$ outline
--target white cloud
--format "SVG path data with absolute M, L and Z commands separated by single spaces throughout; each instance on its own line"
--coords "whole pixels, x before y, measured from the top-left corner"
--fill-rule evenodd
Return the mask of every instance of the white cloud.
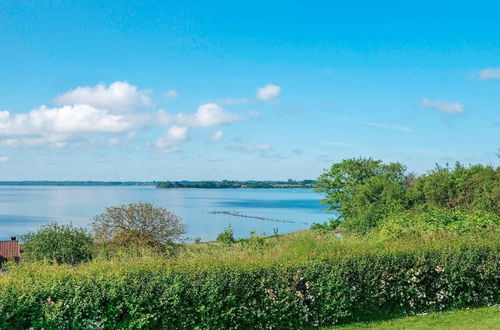
M 107 110 L 97 109 L 88 105 L 67 105 L 62 107 L 50 108 L 45 106 L 41 106 L 27 113 L 17 114 L 12 114 L 7 111 L 0 111 L 0 137 L 7 137 L 7 139 L 2 141 L 2 145 L 11 146 L 23 145 L 26 146 L 37 146 L 49 143 L 55 146 L 61 147 L 66 145 L 62 143 L 77 135 L 94 134 L 104 134 L 121 133 L 129 131 L 139 125 L 144 118 L 132 115 L 114 114 Z
M 464 112 L 464 108 L 462 104 L 458 102 L 454 102 L 435 100 L 431 100 L 427 98 L 423 98 L 421 103 L 422 105 L 423 106 L 427 108 L 431 108 L 439 110 L 439 111 L 451 114 L 460 114 Z
M 219 131 L 221 130 L 214 132 L 210 138 L 211 141 L 217 141 L 223 138 L 224 134 L 223 131 Z
M 500 68 L 486 68 L 488 69 L 484 69 L 479 72 L 479 79 L 482 80 L 495 79 L 499 79 L 500 77 Z
M 223 110 L 221 107 L 214 103 L 207 103 L 199 106 L 195 114 L 189 115 L 181 113 L 173 115 L 159 110 L 158 117 L 159 122 L 166 124 L 174 124 L 191 127 L 208 127 L 215 126 L 240 120 L 242 119 L 241 117 L 232 113 Z
M 10 159 L 8 157 L 0 157 L 0 163 L 5 163 Z
M 177 91 L 173 89 L 169 90 L 164 93 L 165 100 L 166 99 L 168 100 L 177 98 L 179 95 Z
M 164 135 L 156 141 L 157 147 L 165 151 L 172 149 L 177 149 L 177 145 L 187 137 L 187 132 L 190 127 L 212 127 L 236 121 L 243 120 L 242 116 L 226 111 L 213 102 L 200 105 L 194 113 L 183 113 L 171 114 L 162 110 L 158 111 L 138 112 L 138 108 L 153 105 L 145 91 L 139 91 L 137 87 L 124 82 L 117 81 L 108 86 L 101 84 L 94 87 L 80 87 L 59 96 L 54 101 L 59 104 L 68 103 L 60 106 L 50 107 L 43 105 L 28 112 L 22 113 L 12 113 L 8 111 L 0 111 L 0 146 L 15 147 L 39 147 L 47 144 L 54 147 L 75 146 L 83 144 L 95 144 L 97 140 L 107 145 L 116 145 L 123 139 L 134 140 L 139 130 L 161 126 L 171 126 Z M 223 135 L 223 131 L 218 131 L 210 138 L 214 141 L 221 139 Z M 175 90 L 166 92 L 171 96 L 177 95 Z M 130 112 L 121 112 L 126 109 Z
M 58 105 L 66 105 L 70 104 L 77 105 L 82 104 L 92 106 L 96 108 L 115 110 L 127 111 L 139 108 L 152 106 L 153 104 L 148 95 L 149 91 L 139 91 L 136 86 L 130 84 L 125 81 L 117 81 L 107 86 L 103 84 L 99 84 L 93 87 L 80 87 L 58 96 L 53 100 Z
M 134 126 L 132 121 L 128 116 L 112 114 L 107 110 L 100 110 L 88 105 L 68 105 L 62 107 L 50 108 L 43 106 L 33 110 L 26 114 L 11 114 L 7 111 L 0 111 L 0 136 L 11 136 L 34 135 L 86 133 L 117 133 L 127 131 Z
M 248 114 L 249 116 L 255 118 L 260 116 L 260 113 L 256 111 L 250 111 Z
M 268 84 L 258 89 L 256 94 L 256 98 L 262 101 L 269 102 L 274 102 L 279 96 L 281 92 L 281 87 L 278 86 L 273 84 Z
M 188 128 L 181 126 L 172 126 L 167 130 L 163 136 L 157 139 L 156 143 L 156 147 L 160 150 L 164 152 L 171 152 L 179 150 L 178 145 L 187 139 Z

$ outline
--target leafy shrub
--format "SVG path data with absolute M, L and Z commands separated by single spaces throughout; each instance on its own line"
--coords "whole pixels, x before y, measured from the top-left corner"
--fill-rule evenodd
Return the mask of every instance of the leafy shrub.
M 382 222 L 376 230 L 375 234 L 384 239 L 394 239 L 408 237 L 417 237 L 425 235 L 434 235 L 440 232 L 446 231 L 458 234 L 469 234 L 483 231 L 494 231 L 500 229 L 500 217 L 495 214 L 481 211 L 467 212 L 452 210 L 434 208 L 423 212 L 416 212 L 408 211 L 391 215 Z
M 0 277 L 0 328 L 135 328 L 202 329 L 281 328 L 299 329 L 326 326 L 352 321 L 426 312 L 499 303 L 499 240 L 482 241 L 466 243 L 458 241 L 451 244 L 441 241 L 435 246 L 420 248 L 402 245 L 397 248 L 368 249 L 358 248 L 357 252 L 335 256 L 265 264 L 241 262 L 230 264 L 212 262 L 203 266 L 191 261 L 136 260 L 125 262 L 94 262 L 75 268 L 60 266 L 23 265 Z
M 312 230 L 328 231 L 338 229 L 342 223 L 342 221 L 336 218 L 331 218 L 327 221 L 329 222 L 319 223 L 313 223 L 310 228 Z
M 492 166 L 476 165 L 465 167 L 459 163 L 456 163 L 454 168 L 447 166 L 444 167 L 438 166 L 427 174 L 418 178 L 414 182 L 409 188 L 408 193 L 409 203 L 414 206 L 422 206 L 459 209 L 465 211 L 482 211 L 494 213 L 500 216 L 500 168 L 493 168 Z
M 485 212 L 500 216 L 500 168 L 495 168 L 491 166 L 475 165 L 466 167 L 458 163 L 452 168 L 448 166 L 442 167 L 438 166 L 427 174 L 416 178 L 412 173 L 406 173 L 406 168 L 400 163 L 385 164 L 380 161 L 369 158 L 346 159 L 339 163 L 334 164 L 317 179 L 317 191 L 327 193 L 323 203 L 328 204 L 330 211 L 338 212 L 342 228 L 355 233 L 365 234 L 373 228 L 377 227 L 381 221 L 392 214 L 399 214 L 407 210 L 422 212 L 431 211 L 437 208 L 467 212 Z
M 224 231 L 219 234 L 216 239 L 217 242 L 224 246 L 228 246 L 235 242 L 234 232 L 231 226 L 231 224 L 224 229 Z
M 81 228 L 77 228 L 70 225 L 60 225 L 56 223 L 52 223 L 41 227 L 38 231 L 29 233 L 22 237 L 23 259 L 34 261 L 49 261 L 61 264 L 75 264 L 88 261 L 92 259 L 93 243 L 91 236 L 87 231 Z
M 162 207 L 156 207 L 149 203 L 134 203 L 130 204 L 107 208 L 105 213 L 94 217 L 92 224 L 94 236 L 98 242 L 107 243 L 124 247 L 135 246 L 149 246 L 155 248 L 160 248 L 165 245 L 171 245 L 182 238 L 186 231 L 186 227 L 178 216 Z

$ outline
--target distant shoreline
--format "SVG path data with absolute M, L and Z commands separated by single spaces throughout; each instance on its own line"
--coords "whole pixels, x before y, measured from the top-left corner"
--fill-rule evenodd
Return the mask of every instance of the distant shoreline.
M 123 182 L 117 181 L 58 181 L 0 181 L 0 186 L 155 186 L 160 182 L 155 182 L 125 181 Z
M 297 181 L 290 179 L 287 181 L 230 181 L 226 180 L 220 181 L 168 181 L 159 183 L 155 188 L 162 189 L 187 189 L 191 188 L 200 189 L 256 189 L 260 188 L 271 189 L 296 188 L 314 188 L 317 183 L 313 180 L 307 180 Z
M 315 180 L 291 181 L 260 181 L 256 180 L 242 181 L 165 181 L 46 181 L 26 180 L 24 181 L 0 181 L 0 186 L 87 186 L 91 187 L 104 186 L 148 186 L 155 187 L 159 189 L 252 189 L 261 188 L 272 189 L 295 188 L 315 188 Z

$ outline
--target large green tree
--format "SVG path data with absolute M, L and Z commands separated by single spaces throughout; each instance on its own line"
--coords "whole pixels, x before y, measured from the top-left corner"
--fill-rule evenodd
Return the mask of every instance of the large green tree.
M 402 210 L 406 207 L 405 187 L 410 177 L 406 173 L 406 167 L 399 163 L 393 163 L 385 164 L 381 161 L 370 158 L 352 158 L 333 165 L 318 177 L 316 191 L 326 193 L 323 203 L 328 205 L 330 211 L 336 212 L 344 227 L 359 232 L 365 232 L 374 226 L 389 213 Z

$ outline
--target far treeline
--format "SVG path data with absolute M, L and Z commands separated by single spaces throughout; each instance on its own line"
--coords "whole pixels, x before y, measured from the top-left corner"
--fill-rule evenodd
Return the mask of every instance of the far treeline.
M 161 189 L 184 188 L 218 189 L 233 188 L 314 188 L 316 184 L 316 180 L 307 180 L 297 181 L 290 179 L 287 181 L 230 181 L 226 180 L 220 181 L 169 181 L 160 183 L 155 187 Z
M 0 186 L 154 186 L 158 183 L 154 181 L 150 182 L 126 181 L 0 181 Z

